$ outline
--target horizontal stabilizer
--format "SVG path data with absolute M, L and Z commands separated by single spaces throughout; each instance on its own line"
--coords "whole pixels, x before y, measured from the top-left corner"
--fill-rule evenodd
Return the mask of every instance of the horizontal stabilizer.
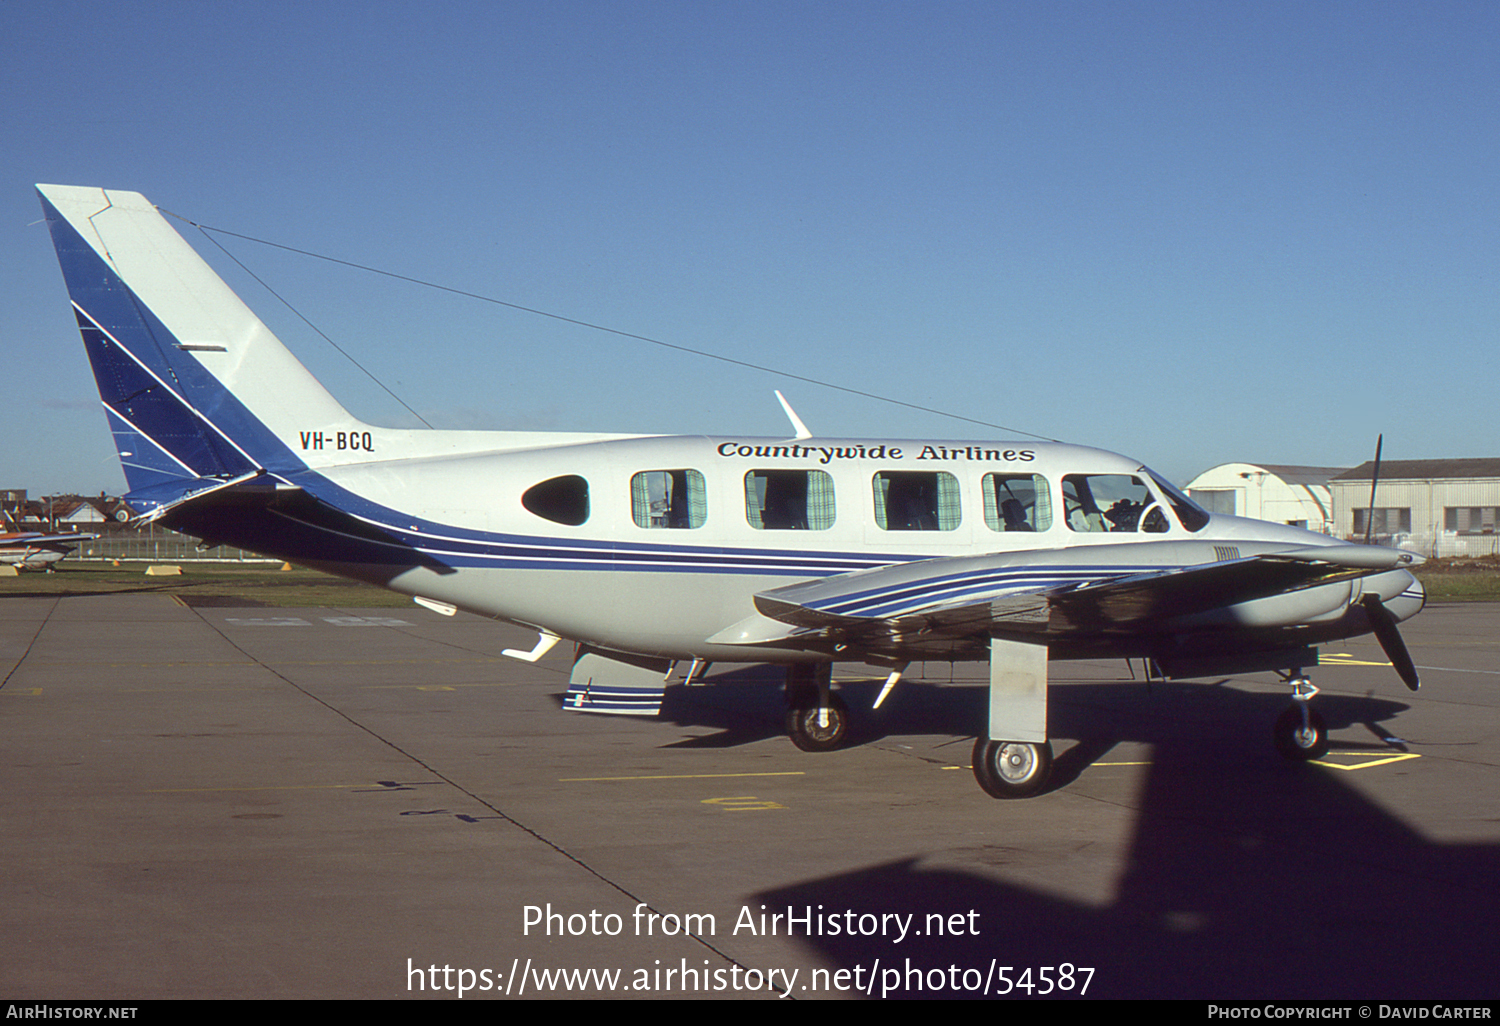
M 237 486 L 261 476 L 258 472 L 252 471 L 227 480 L 211 478 L 178 479 L 144 488 L 128 493 L 123 499 L 136 513 L 136 521 L 140 523 L 151 523 L 179 507 L 212 494 Z

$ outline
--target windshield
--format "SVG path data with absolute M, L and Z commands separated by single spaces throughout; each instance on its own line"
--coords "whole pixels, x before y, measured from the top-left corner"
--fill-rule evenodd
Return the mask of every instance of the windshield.
M 1167 496 L 1178 519 L 1186 530 L 1194 532 L 1201 530 L 1209 521 L 1210 515 L 1185 494 L 1169 483 L 1160 475 L 1148 468 L 1141 468 L 1150 477 L 1160 492 Z

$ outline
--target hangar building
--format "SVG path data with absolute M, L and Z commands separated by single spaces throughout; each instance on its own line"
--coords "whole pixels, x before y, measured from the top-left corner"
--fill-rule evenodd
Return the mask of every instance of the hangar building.
M 1212 467 L 1187 484 L 1188 494 L 1208 511 L 1248 517 L 1292 525 L 1327 534 L 1333 533 L 1334 519 L 1330 480 L 1346 472 L 1346 468 L 1264 465 L 1235 462 Z
M 1500 458 L 1382 461 L 1372 517 L 1370 493 L 1373 461 L 1342 473 L 1331 481 L 1335 514 L 1335 535 L 1361 541 L 1372 518 L 1371 537 L 1430 556 L 1489 555 L 1500 553 L 1500 531 L 1497 527 L 1497 513 L 1500 509 Z

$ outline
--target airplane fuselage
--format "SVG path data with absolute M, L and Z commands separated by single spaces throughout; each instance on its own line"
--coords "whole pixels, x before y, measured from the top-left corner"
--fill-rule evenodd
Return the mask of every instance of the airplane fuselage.
M 1017 588 L 1033 588 L 1041 566 L 1053 581 L 1086 584 L 1101 577 L 1203 563 L 1294 546 L 1336 545 L 1336 540 L 1293 527 L 1202 512 L 1137 461 L 1095 448 L 1056 443 L 677 436 L 622 437 L 447 456 L 371 461 L 407 434 L 376 429 L 361 440 L 364 461 L 285 474 L 286 484 L 306 489 L 358 518 L 365 531 L 345 530 L 272 508 L 273 523 L 249 536 L 215 528 L 210 510 L 174 518 L 186 530 L 604 648 L 681 659 L 782 661 L 808 658 L 805 648 L 725 638 L 726 629 L 757 617 L 753 595 L 795 582 L 920 560 L 1015 553 Z M 1368 630 L 1356 600 L 1373 589 L 1389 601 L 1414 588 L 1411 576 L 1400 569 L 1374 578 L 1324 585 L 1163 623 L 1153 635 L 1074 629 L 1054 637 L 1052 656 L 1149 655 L 1166 640 L 1192 634 L 1204 646 L 1226 632 L 1259 630 L 1263 644 L 1310 643 Z M 985 638 L 934 637 L 902 646 L 930 658 L 985 658 Z M 1420 608 L 1420 598 L 1408 598 L 1399 619 Z
M 387 430 L 360 422 L 336 401 L 139 193 L 41 185 L 42 205 L 138 515 L 198 536 L 390 587 L 442 613 L 463 609 L 538 629 L 532 660 L 564 637 L 576 643 L 565 708 L 645 715 L 659 710 L 671 659 L 747 662 L 787 662 L 788 732 L 800 748 L 836 748 L 848 723 L 829 676 L 835 659 L 891 667 L 884 695 L 914 659 L 988 659 L 990 671 L 989 731 L 975 740 L 974 773 L 994 797 L 1025 797 L 1044 787 L 1052 758 L 1046 719 L 1049 658 L 1145 655 L 1169 677 L 1273 670 L 1285 674 L 1297 700 L 1276 726 L 1278 748 L 1302 760 L 1326 748 L 1326 727 L 1307 709 L 1313 690 L 1303 676 L 1319 642 L 1373 631 L 1409 688 L 1420 682 L 1395 624 L 1422 608 L 1422 588 L 1407 570 L 1420 556 L 1345 543 L 1290 527 L 1211 515 L 1136 461 L 1101 450 L 1057 443 L 813 438 L 791 410 L 792 439 Z
M 49 566 L 60 561 L 74 550 L 76 544 L 68 544 L 57 538 L 36 533 L 0 535 L 0 564 L 35 569 Z M 87 540 L 87 537 L 79 537 L 78 541 Z

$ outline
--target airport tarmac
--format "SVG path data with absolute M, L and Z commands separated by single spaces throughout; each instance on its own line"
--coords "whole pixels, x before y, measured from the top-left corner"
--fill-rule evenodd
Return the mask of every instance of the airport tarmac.
M 424 610 L 189 608 L 160 595 L 0 598 L 0 735 L 5 903 L 0 914 L 0 996 L 8 999 L 357 998 L 632 997 L 972 997 L 1009 990 L 1008 998 L 1494 998 L 1500 912 L 1500 605 L 1435 606 L 1402 627 L 1425 684 L 1408 693 L 1369 638 L 1329 647 L 1313 678 L 1334 740 L 1326 765 L 1290 766 L 1271 747 L 1271 725 L 1288 695 L 1272 674 L 1200 683 L 1132 683 L 1123 662 L 1054 663 L 1051 726 L 1058 757 L 1054 789 L 1030 801 L 998 802 L 982 794 L 968 767 L 973 733 L 984 725 L 983 665 L 917 665 L 878 713 L 869 709 L 880 682 L 855 665 L 835 674 L 857 716 L 855 746 L 830 754 L 801 753 L 783 736 L 781 696 L 769 669 L 716 668 L 706 687 L 671 687 L 660 719 L 585 716 L 560 710 L 571 656 L 561 647 L 534 665 L 501 656 L 503 648 L 530 649 L 535 635 L 470 616 L 445 618 Z

